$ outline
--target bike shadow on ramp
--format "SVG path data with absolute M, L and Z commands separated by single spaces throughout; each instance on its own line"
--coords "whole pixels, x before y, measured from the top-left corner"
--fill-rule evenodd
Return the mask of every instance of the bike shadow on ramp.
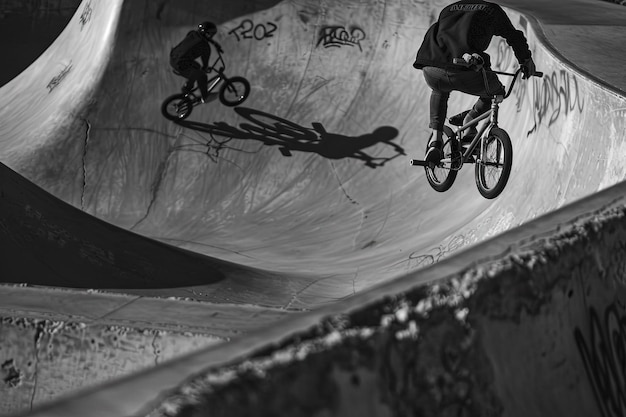
M 213 139 L 217 136 L 227 139 L 223 141 L 215 140 L 218 146 L 223 146 L 232 139 L 249 140 L 256 140 L 268 146 L 278 146 L 281 153 L 286 157 L 291 157 L 293 152 L 303 152 L 316 153 L 328 159 L 337 159 L 351 158 L 363 161 L 367 167 L 374 169 L 383 166 L 388 162 L 406 153 L 402 147 L 392 141 L 399 133 L 396 128 L 389 126 L 378 127 L 371 133 L 358 136 L 348 136 L 328 132 L 320 122 L 311 122 L 312 128 L 306 127 L 278 116 L 254 109 L 243 107 L 236 107 L 235 112 L 247 121 L 234 126 L 225 122 L 204 123 L 196 121 L 182 120 L 173 121 L 183 127 L 210 134 Z M 375 156 L 364 150 L 379 144 L 389 145 L 392 153 L 385 156 Z

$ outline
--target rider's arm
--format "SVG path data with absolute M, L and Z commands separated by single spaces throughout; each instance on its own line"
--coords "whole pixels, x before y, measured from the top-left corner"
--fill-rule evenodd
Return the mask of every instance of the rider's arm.
M 520 64 L 524 63 L 527 59 L 531 58 L 531 54 L 526 37 L 522 31 L 515 29 L 506 13 L 501 7 L 497 6 L 494 15 L 493 26 L 494 24 L 494 35 L 503 37 L 512 48 L 517 59 Z
M 211 39 L 211 40 L 207 41 L 212 44 L 213 44 L 217 51 L 221 54 L 223 53 L 223 50 L 220 44 L 215 41 Z
M 203 48 L 202 48 L 200 56 L 202 63 L 202 68 L 205 72 L 207 70 L 209 63 L 209 59 L 211 52 L 211 50 L 208 44 L 203 44 Z

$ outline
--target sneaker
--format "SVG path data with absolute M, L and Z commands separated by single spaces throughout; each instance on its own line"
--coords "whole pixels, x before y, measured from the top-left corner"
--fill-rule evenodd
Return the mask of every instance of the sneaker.
M 438 165 L 442 158 L 442 143 L 436 140 L 429 143 L 429 147 L 424 160 L 430 164 Z
M 467 110 L 460 113 L 449 118 L 448 120 L 452 125 L 457 126 L 463 126 L 465 117 L 470 111 L 471 110 Z

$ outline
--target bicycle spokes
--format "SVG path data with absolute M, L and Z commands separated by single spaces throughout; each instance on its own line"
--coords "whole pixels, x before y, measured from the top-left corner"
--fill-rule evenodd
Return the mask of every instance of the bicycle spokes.
M 237 85 L 233 84 L 228 84 L 225 89 L 225 95 L 229 101 L 237 101 L 242 99 L 244 90 L 243 88 L 240 88 L 241 91 L 238 91 Z
M 482 144 L 483 148 L 480 159 L 476 162 L 481 165 L 480 170 L 481 181 L 487 189 L 495 187 L 502 175 L 506 163 L 503 143 L 495 137 L 490 137 L 485 140 L 484 144 Z

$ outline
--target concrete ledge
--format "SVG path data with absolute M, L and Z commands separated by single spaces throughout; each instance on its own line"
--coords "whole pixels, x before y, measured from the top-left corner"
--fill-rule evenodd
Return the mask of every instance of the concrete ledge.
M 550 236 L 529 241 L 501 259 L 483 263 L 433 284 L 416 288 L 343 315 L 329 317 L 308 335 L 295 337 L 276 350 L 269 349 L 235 365 L 210 372 L 181 387 L 149 415 L 154 416 L 200 416 L 211 410 L 211 416 L 266 415 L 339 415 L 343 416 L 428 415 L 583 416 L 598 415 L 598 407 L 609 408 L 624 389 L 619 359 L 624 346 L 619 334 L 620 324 L 626 315 L 626 286 L 623 273 L 626 267 L 626 209 L 622 206 L 605 209 Z

